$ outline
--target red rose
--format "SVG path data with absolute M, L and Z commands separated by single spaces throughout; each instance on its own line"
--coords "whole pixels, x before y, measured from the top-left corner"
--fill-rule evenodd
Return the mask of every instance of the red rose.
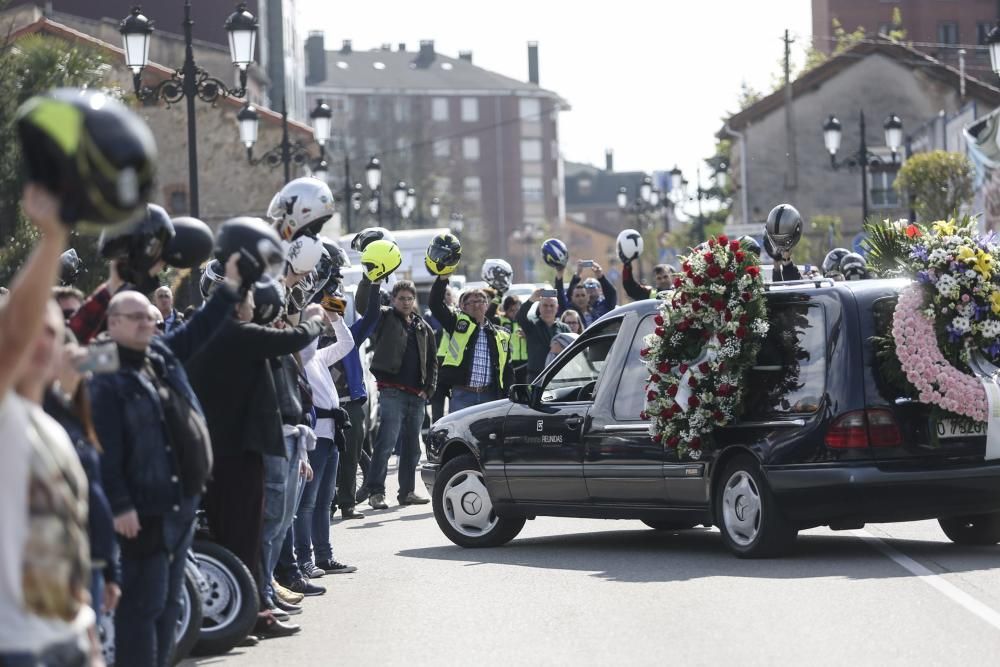
M 742 263 L 745 259 L 745 254 L 741 251 L 737 251 L 734 256 L 737 262 Z
M 640 351 L 640 356 L 643 357 L 647 356 L 649 353 L 649 348 L 642 348 Z
M 721 300 L 717 299 L 712 303 L 712 307 L 718 312 L 722 312 L 725 308 L 725 303 Z
M 708 268 L 706 272 L 708 276 L 712 278 L 716 278 L 720 276 L 722 272 L 718 265 L 712 263 Z
M 700 295 L 700 300 L 706 303 L 707 303 L 711 300 L 711 296 L 709 293 L 705 292 Z
M 692 311 L 696 313 L 701 311 L 702 306 L 698 301 L 693 301 L 691 305 Z
M 727 244 L 729 241 L 728 237 L 724 234 L 720 234 L 718 237 L 718 243 L 723 246 Z
M 744 325 L 747 323 L 748 317 L 746 314 L 742 314 L 739 319 L 739 324 Z
M 699 364 L 698 369 L 702 374 L 706 374 L 710 372 L 710 365 L 706 362 L 701 362 L 703 363 Z
M 682 265 L 682 269 L 685 273 L 689 273 L 691 272 L 691 268 L 689 263 L 685 261 Z
M 708 245 L 711 249 L 712 248 L 715 246 L 715 239 L 713 238 L 709 238 L 708 241 Z
M 681 332 L 687 331 L 690 326 L 690 321 L 684 320 L 677 324 L 676 329 Z
M 728 270 L 723 273 L 723 278 L 726 283 L 732 283 L 736 279 L 736 275 L 732 270 Z
M 741 299 L 744 301 L 748 302 L 751 298 L 751 296 L 750 292 L 743 292 L 741 295 Z
M 740 242 L 737 240 L 732 240 L 730 243 L 730 250 L 734 252 L 740 251 L 741 245 L 740 247 Z M 739 261 L 743 261 L 740 259 L 736 260 Z
M 742 339 L 746 336 L 747 332 L 746 328 L 742 326 L 738 327 L 737 328 L 735 334 L 737 338 Z
M 662 316 L 660 315 L 655 315 L 654 320 L 655 324 L 661 326 L 664 324 L 664 320 Z
M 714 255 L 710 252 L 703 254 L 704 260 L 705 258 L 706 263 L 710 263 L 708 264 L 714 263 L 715 259 Z
M 662 440 L 662 435 L 658 434 L 652 436 L 652 440 L 655 442 L 661 442 Z
M 667 394 L 671 397 L 677 396 L 676 395 L 678 390 L 676 385 L 672 385 L 667 388 Z
M 701 442 L 700 437 L 696 436 L 689 441 L 688 445 L 690 449 L 700 450 L 701 446 Z
M 688 369 L 688 365 L 683 363 L 681 363 L 678 367 L 678 369 L 679 373 L 683 375 Z
M 720 344 L 724 344 L 727 340 L 727 336 L 723 333 L 722 334 L 721 332 L 716 334 Z
M 726 397 L 730 395 L 731 391 L 731 387 L 728 383 L 723 383 L 718 386 L 716 393 L 722 397 Z
M 694 286 L 696 287 L 700 287 L 703 283 L 704 281 L 700 276 L 694 275 L 691 279 Z
M 660 415 L 660 416 L 664 418 L 668 418 L 673 415 L 672 414 L 672 410 L 670 407 L 666 407 L 661 410 Z
M 682 411 L 682 407 L 681 409 L 680 405 L 675 403 L 673 406 L 672 410 L 674 415 L 680 414 Z
M 657 393 L 651 390 L 647 392 L 647 400 L 651 401 L 655 400 L 657 397 Z
M 671 369 L 671 365 L 666 362 L 662 362 L 658 364 L 658 368 L 659 372 L 664 373 L 668 373 Z
M 688 383 L 690 387 L 694 388 L 698 386 L 698 382 L 696 377 L 692 375 L 689 379 Z
M 654 331 L 654 333 L 658 336 L 662 337 L 664 335 L 665 329 L 662 327 L 656 327 Z
M 680 288 L 682 284 L 682 279 L 678 277 L 674 279 L 673 284 L 675 288 Z
M 680 302 L 682 305 L 687 303 L 687 295 L 682 293 L 680 296 Z
M 655 383 L 659 383 L 661 381 L 661 377 L 659 375 L 653 374 L 649 377 L 649 382 Z
M 679 437 L 675 435 L 670 437 L 667 441 L 667 445 L 672 448 L 674 448 L 678 445 L 680 441 Z
M 726 322 L 730 322 L 732 319 L 732 312 L 727 309 L 724 314 L 724 318 Z
M 759 267 L 755 266 L 751 266 L 746 269 L 747 274 L 754 278 L 758 277 L 760 272 Z
M 641 411 L 639 415 L 641 420 L 646 420 L 650 417 L 649 416 L 645 411 Z
M 722 422 L 725 417 L 724 413 L 718 410 L 716 410 L 713 414 L 713 418 L 717 421 Z
M 690 396 L 688 399 L 688 406 L 691 408 L 696 408 L 700 405 L 700 401 L 697 396 Z

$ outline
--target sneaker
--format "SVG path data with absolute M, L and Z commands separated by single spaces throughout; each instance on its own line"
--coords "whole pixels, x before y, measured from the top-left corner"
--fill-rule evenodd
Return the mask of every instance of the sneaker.
M 399 505 L 420 505 L 429 503 L 430 499 L 419 496 L 414 492 L 410 492 L 404 497 L 398 499 Z
M 276 596 L 274 596 L 271 601 L 275 608 L 289 615 L 296 615 L 302 613 L 302 607 L 299 605 L 286 603 Z
M 316 564 L 321 569 L 327 574 L 334 574 L 351 573 L 357 571 L 357 567 L 343 564 L 333 560 L 321 561 Z
M 306 563 L 300 563 L 299 567 L 304 576 L 310 579 L 315 579 L 324 576 L 325 572 L 310 561 Z
M 363 519 L 365 515 L 357 510 L 353 507 L 348 508 L 341 508 L 341 520 L 348 520 Z
M 276 597 L 286 604 L 296 605 L 300 603 L 304 597 L 302 593 L 297 593 L 282 585 L 275 580 L 272 583 L 272 589 L 274 590 Z
M 304 596 L 317 596 L 325 594 L 327 588 L 312 583 L 307 579 L 303 577 L 293 582 L 289 588 L 294 592 L 302 594 Z
M 385 503 L 384 494 L 377 493 L 371 495 L 368 501 L 370 506 L 374 509 L 379 509 L 381 510 L 388 509 L 388 505 Z

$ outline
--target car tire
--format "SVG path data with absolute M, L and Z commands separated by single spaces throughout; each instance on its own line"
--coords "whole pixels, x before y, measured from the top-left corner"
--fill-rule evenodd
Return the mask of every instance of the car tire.
M 750 456 L 739 456 L 728 463 L 721 476 L 715 490 L 714 505 L 716 521 L 725 544 L 734 554 L 742 558 L 763 558 L 783 555 L 791 549 L 797 535 L 797 530 L 781 512 L 756 459 Z
M 198 584 L 197 575 L 191 571 L 192 563 L 185 570 L 184 584 L 181 594 L 181 614 L 178 621 L 175 647 L 173 657 L 173 664 L 177 664 L 189 655 L 200 636 L 203 616 L 201 591 Z
M 1000 513 L 991 513 L 978 515 L 944 518 L 938 520 L 939 524 L 946 535 L 953 543 L 963 545 L 988 546 L 1000 543 Z
M 433 512 L 440 529 L 455 544 L 467 548 L 494 547 L 502 545 L 513 539 L 522 529 L 526 520 L 522 518 L 515 519 L 496 516 L 477 460 L 470 453 L 450 460 L 441 467 L 432 494 Z
M 202 574 L 209 584 L 207 593 L 203 600 L 203 620 L 198 640 L 192 650 L 194 656 L 216 655 L 228 652 L 249 635 L 256 623 L 259 609 L 259 595 L 257 586 L 249 570 L 235 554 L 218 544 L 204 540 L 195 540 L 192 548 Z
M 693 528 L 700 524 L 692 522 L 682 521 L 658 520 L 641 520 L 645 525 L 658 531 L 671 531 L 688 530 Z

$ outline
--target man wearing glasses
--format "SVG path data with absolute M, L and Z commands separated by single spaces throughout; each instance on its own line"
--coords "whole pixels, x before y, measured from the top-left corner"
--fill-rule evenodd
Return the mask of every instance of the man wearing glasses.
M 388 509 L 384 496 L 388 463 L 398 439 L 401 444 L 398 471 L 399 486 L 398 501 L 400 505 L 423 504 L 429 501 L 415 493 L 416 468 L 420 458 L 420 433 L 425 415 L 425 405 L 434 392 L 437 379 L 437 360 L 435 355 L 434 336 L 430 326 L 418 315 L 415 284 L 408 280 L 399 280 L 392 286 L 391 306 L 383 306 L 381 318 L 370 338 L 373 351 L 371 369 L 376 378 L 379 394 L 381 420 L 366 483 L 369 493 L 369 505 L 374 509 Z M 368 289 L 379 289 L 364 280 L 358 288 L 357 303 L 367 303 Z
M 449 279 L 445 276 L 439 276 L 432 287 L 430 295 L 430 309 L 435 318 L 440 322 L 448 340 L 440 370 L 441 381 L 451 386 L 450 412 L 503 397 L 513 380 L 509 356 L 510 334 L 504 329 L 495 325 L 486 317 L 489 303 L 486 293 L 478 289 L 470 289 L 462 294 L 459 301 L 460 312 L 455 312 L 446 306 L 445 294 Z

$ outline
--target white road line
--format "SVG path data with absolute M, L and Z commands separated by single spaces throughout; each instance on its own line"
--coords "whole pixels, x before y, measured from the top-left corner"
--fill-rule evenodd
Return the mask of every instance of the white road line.
M 867 530 L 862 529 L 852 531 L 855 537 L 867 542 L 879 551 L 922 581 L 946 596 L 967 610 L 996 628 L 1000 630 L 1000 613 L 978 600 L 911 558 L 892 547 L 882 539 Z

